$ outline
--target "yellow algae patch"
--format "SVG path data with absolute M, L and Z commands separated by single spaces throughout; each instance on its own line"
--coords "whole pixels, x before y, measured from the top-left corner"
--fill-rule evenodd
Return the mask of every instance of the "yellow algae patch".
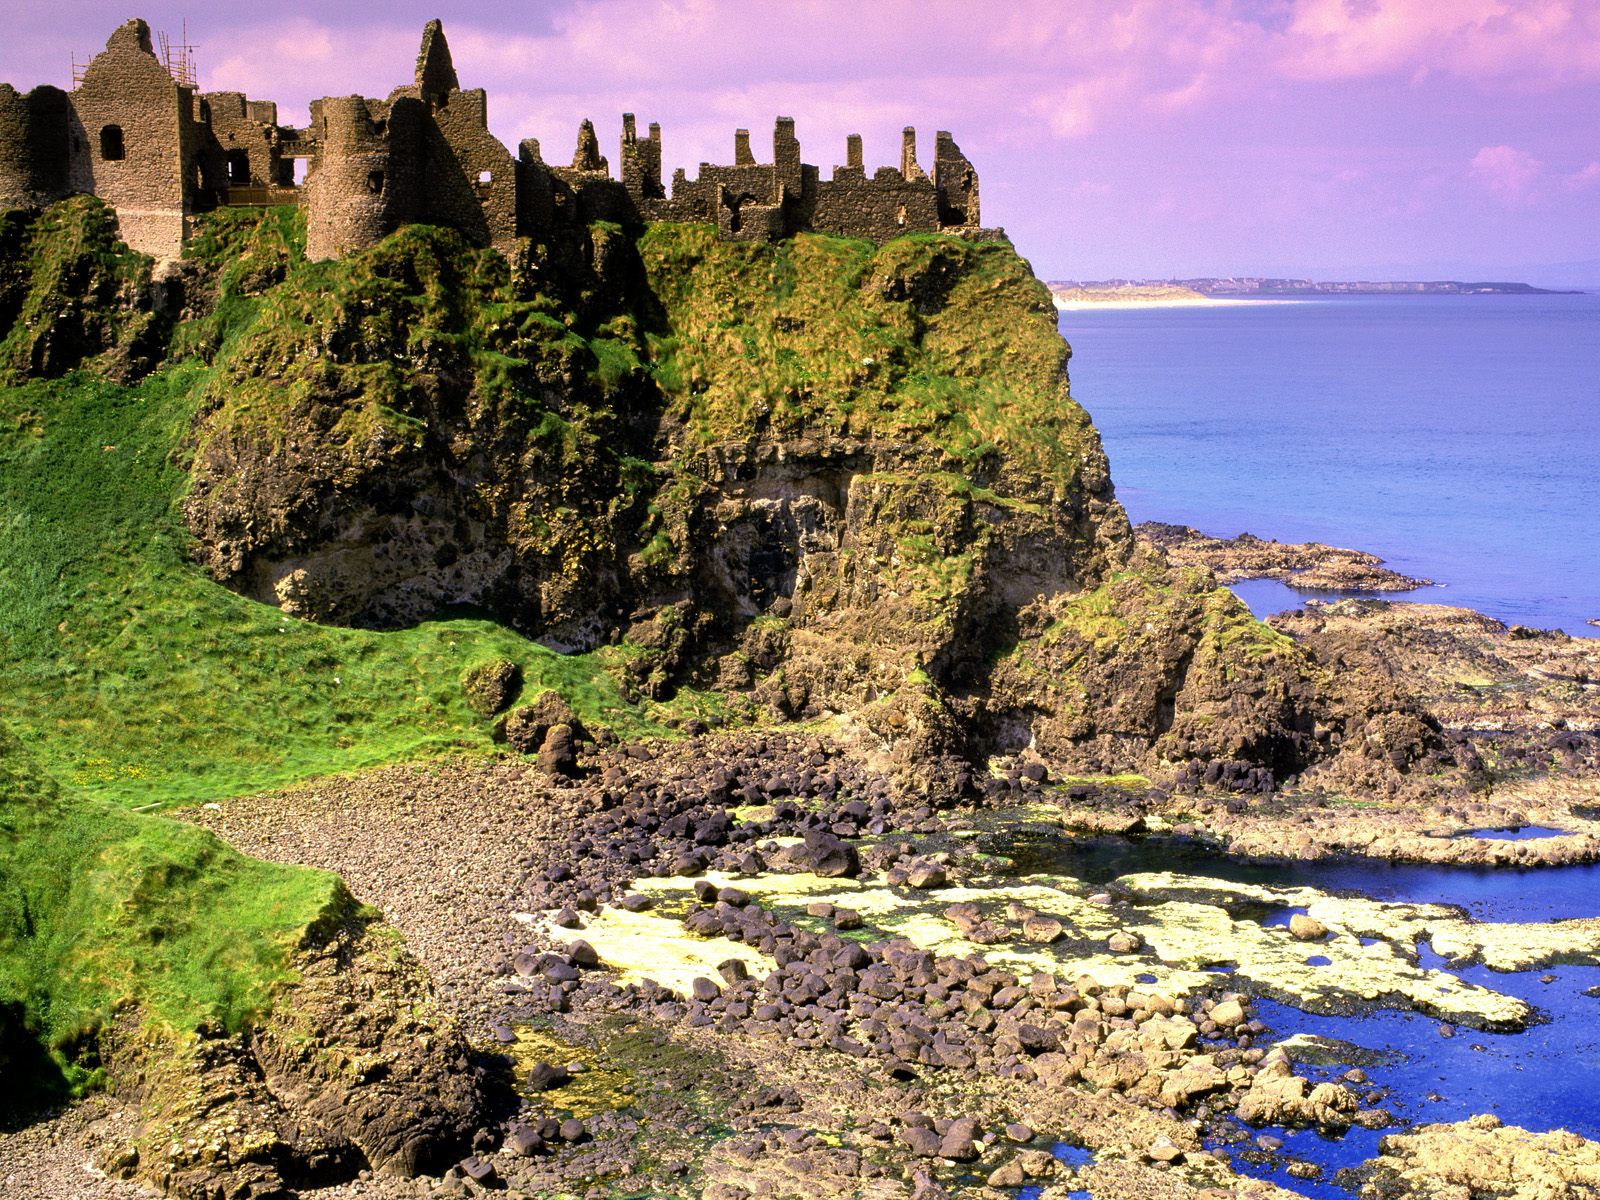
M 1542 923 L 1480 923 L 1461 921 L 1446 929 L 1433 931 L 1432 944 L 1435 951 L 1452 959 L 1479 958 L 1489 968 L 1499 971 L 1519 971 L 1543 967 L 1556 963 L 1600 963 L 1600 919 L 1584 918 Z
M 1147 910 L 1157 915 L 1195 907 L 1221 914 L 1231 927 L 1239 976 L 1308 1000 L 1335 1000 L 1344 995 L 1374 1002 L 1398 994 L 1420 1009 L 1472 1023 L 1511 1026 L 1524 1025 L 1531 1011 L 1521 999 L 1471 984 L 1448 972 L 1421 968 L 1415 964 L 1414 942 L 1432 936 L 1437 950 L 1441 935 L 1494 928 L 1468 921 L 1455 910 L 1441 905 L 1412 905 L 1334 897 L 1313 888 L 1274 888 L 1164 872 L 1129 875 L 1118 882 L 1146 898 L 1178 897 Z M 1229 918 L 1221 906 L 1244 901 L 1303 908 L 1331 931 L 1326 941 L 1298 942 L 1284 928 Z M 1163 958 L 1180 951 L 1162 929 L 1144 932 Z M 1329 960 L 1315 967 L 1306 961 L 1313 956 Z M 1363 946 L 1361 937 L 1380 939 Z M 1506 929 L 1529 929 L 1525 926 L 1502 926 Z M 1509 958 L 1510 945 L 1502 943 Z
M 1600 1145 L 1563 1129 L 1541 1134 L 1514 1126 L 1505 1126 L 1494 1116 L 1480 1114 L 1460 1123 L 1428 1125 L 1385 1138 L 1373 1163 L 1383 1174 L 1393 1173 L 1403 1182 L 1405 1195 L 1424 1197 L 1487 1195 L 1521 1198 L 1591 1197 L 1600 1189 Z
M 692 879 L 681 877 L 641 877 L 633 882 L 631 891 L 656 898 L 688 897 L 695 883 L 703 879 L 719 888 L 734 887 L 756 899 L 792 897 L 802 906 L 819 899 L 837 903 L 854 903 L 854 897 L 864 890 L 863 885 L 854 880 L 845 878 L 825 878 L 808 873 L 783 874 L 777 873 L 747 878 L 724 872 L 707 871 Z M 772 839 L 781 842 L 786 839 Z
M 948 887 L 922 893 L 804 874 L 773 874 L 751 879 L 709 876 L 720 887 L 731 883 L 783 918 L 804 923 L 806 905 L 820 900 L 861 913 L 866 937 L 903 937 L 925 949 L 951 956 L 981 955 L 991 964 L 1021 973 L 1046 972 L 1073 978 L 1085 974 L 1102 984 L 1144 987 L 1177 997 L 1217 984 L 1219 976 L 1202 968 L 1219 963 L 1235 964 L 1235 977 L 1308 1008 L 1327 1011 L 1357 1002 L 1404 1003 L 1466 1024 L 1510 1027 L 1524 1025 L 1531 1012 L 1523 1000 L 1469 983 L 1448 972 L 1418 967 L 1400 907 L 1416 909 L 1415 921 L 1460 920 L 1442 906 L 1392 906 L 1370 901 L 1341 901 L 1310 889 L 1274 889 L 1160 872 L 1126 877 L 1119 882 L 1158 902 L 1129 911 L 1104 907 L 1037 877 L 995 887 Z M 1286 929 L 1232 916 L 1225 906 L 1243 900 L 1312 907 L 1335 933 L 1326 942 L 1295 941 Z M 951 904 L 977 902 L 989 919 L 1008 928 L 1014 936 L 998 944 L 969 941 L 944 913 Z M 1052 946 L 1023 941 L 1018 923 L 1005 915 L 1013 903 L 1062 920 L 1066 937 Z M 1111 954 L 1105 947 L 1110 934 L 1127 929 L 1141 934 L 1153 956 Z M 635 889 L 661 897 L 687 896 L 693 881 L 673 878 L 636 881 Z M 1347 903 L 1360 918 L 1352 930 L 1342 918 Z M 1357 933 L 1381 939 L 1364 946 Z
M 1127 926 L 1115 913 L 1054 886 L 1034 880 L 982 888 L 951 886 L 924 893 L 901 894 L 887 887 L 802 873 L 743 878 L 709 872 L 705 877 L 718 886 L 736 886 L 779 917 L 804 923 L 806 905 L 821 901 L 860 912 L 872 938 L 903 937 L 922 948 L 958 958 L 980 953 L 990 964 L 1022 974 L 1045 972 L 1072 978 L 1085 974 L 1104 985 L 1147 986 L 1177 997 L 1216 982 L 1216 976 L 1199 970 L 1177 969 L 1131 956 L 1119 957 L 1101 949 L 1086 951 L 1085 942 L 1102 947 L 1108 936 Z M 1002 918 L 1007 903 L 1017 903 L 1063 920 L 1069 940 L 1051 947 L 1024 942 L 983 944 L 966 939 L 943 913 L 951 904 L 977 901 Z M 689 894 L 693 881 L 680 878 L 636 879 L 633 890 L 663 899 Z M 1230 959 L 1225 950 L 1204 957 L 1206 963 Z M 1138 975 L 1155 975 L 1157 984 L 1139 984 Z
M 520 1090 L 525 1088 L 529 1073 L 537 1064 L 568 1065 L 582 1064 L 584 1070 L 572 1076 L 569 1082 L 552 1091 L 536 1094 L 538 1107 L 548 1107 L 581 1119 L 605 1112 L 626 1109 L 635 1102 L 628 1088 L 628 1073 L 612 1065 L 609 1060 L 591 1048 L 566 1041 L 547 1030 L 521 1027 L 516 1031 L 516 1041 L 506 1048 L 513 1061 L 514 1077 Z
M 681 994 L 687 994 L 694 979 L 700 976 L 718 981 L 717 966 L 731 959 L 741 959 L 753 975 L 760 977 L 776 969 L 775 960 L 746 945 L 723 937 L 701 938 L 688 933 L 677 919 L 607 907 L 591 917 L 585 929 L 575 930 L 552 926 L 547 930 L 553 938 L 566 943 L 582 938 L 595 948 L 604 964 L 618 973 L 622 982 L 635 983 L 648 979 Z
M 1547 922 L 1502 923 L 1476 921 L 1447 905 L 1399 903 L 1335 896 L 1310 887 L 1283 888 L 1234 883 L 1168 872 L 1126 876 L 1121 883 L 1143 896 L 1208 894 L 1222 902 L 1249 900 L 1306 909 L 1308 914 L 1333 930 L 1408 945 L 1429 940 L 1435 952 L 1454 961 L 1480 960 L 1491 969 L 1506 972 L 1532 969 L 1558 962 L 1600 964 L 1600 918 L 1584 918 Z

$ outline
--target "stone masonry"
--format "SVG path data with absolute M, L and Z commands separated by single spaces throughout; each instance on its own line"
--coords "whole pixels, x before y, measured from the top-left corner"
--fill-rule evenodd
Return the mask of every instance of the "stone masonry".
M 326 97 L 312 103 L 308 129 L 279 126 L 276 104 L 233 92 L 199 93 L 156 55 L 147 23 L 132 19 L 117 29 L 69 93 L 45 85 L 23 95 L 0 83 L 0 209 L 35 208 L 74 193 L 96 194 L 116 210 L 123 239 L 133 248 L 163 260 L 182 256 L 194 214 L 225 205 L 300 204 L 307 209 L 308 253 L 314 259 L 333 258 L 373 244 L 402 225 L 421 222 L 453 227 L 475 244 L 509 251 L 516 239 L 597 220 L 697 222 L 716 225 L 722 238 L 772 241 L 810 230 L 883 242 L 905 233 L 949 231 L 967 237 L 998 237 L 980 226 L 977 173 L 948 133 L 937 133 L 930 170 L 919 164 L 915 130 L 904 130 L 900 164 L 866 173 L 859 134 L 847 139 L 845 163 L 824 180 L 818 167 L 803 162 L 792 117 L 776 120 L 771 162 L 757 162 L 746 130 L 736 131 L 732 165 L 701 164 L 693 180 L 680 168 L 667 188 L 662 178 L 662 133 L 655 123 L 641 137 L 633 114 L 624 114 L 618 179 L 613 178 L 591 122 L 583 120 L 570 166 L 547 164 L 535 139 L 523 140 L 515 156 L 489 132 L 485 90 L 461 88 L 440 21 L 426 25 L 413 81 L 384 98 Z M 295 160 L 306 160 L 303 184 L 296 184 Z

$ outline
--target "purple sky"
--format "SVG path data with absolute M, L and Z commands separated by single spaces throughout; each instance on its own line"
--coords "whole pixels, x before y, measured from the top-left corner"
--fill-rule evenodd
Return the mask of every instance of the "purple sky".
M 70 86 L 71 57 L 88 58 L 122 19 L 137 14 L 176 35 L 186 14 L 204 88 L 279 100 L 285 121 L 304 122 L 308 99 L 330 93 L 381 95 L 409 79 L 423 21 L 442 16 L 464 86 L 489 89 L 491 126 L 508 145 L 537 136 L 550 160 L 569 158 L 579 118 L 591 116 L 613 161 L 623 110 L 663 125 L 667 168 L 732 159 L 732 129 L 749 126 L 759 157 L 769 158 L 772 117 L 793 115 L 807 160 L 831 171 L 850 131 L 865 135 L 868 165 L 897 162 L 899 128 L 916 125 L 926 162 L 935 129 L 948 128 L 980 170 L 985 223 L 1003 225 L 1045 278 L 1247 273 L 1316 274 L 1322 277 L 1486 277 L 1600 285 L 1600 0 L 1017 0 L 990 5 L 940 0 L 616 0 L 313 2 L 197 6 L 158 0 L 22 0 L 0 45 L 0 80 Z

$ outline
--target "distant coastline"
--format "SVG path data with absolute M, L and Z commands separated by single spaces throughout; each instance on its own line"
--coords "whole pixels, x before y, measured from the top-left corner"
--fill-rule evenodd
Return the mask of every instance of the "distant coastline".
M 1177 284 L 1155 283 L 1052 283 L 1048 284 L 1057 309 L 1105 305 L 1123 306 L 1208 304 L 1211 299 L 1197 291 Z
M 1299 297 L 1323 295 L 1582 295 L 1579 289 L 1544 289 L 1522 282 L 1464 281 L 1332 281 L 1263 277 L 1202 277 L 1185 279 L 1155 280 L 1050 281 L 1048 285 L 1058 305 L 1149 303 L 1157 304 L 1198 303 L 1220 298 L 1241 299 L 1260 297 Z

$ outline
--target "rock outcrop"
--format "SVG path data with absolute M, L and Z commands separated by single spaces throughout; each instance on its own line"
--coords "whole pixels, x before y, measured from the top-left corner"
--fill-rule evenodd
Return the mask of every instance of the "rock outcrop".
M 1543 1134 L 1501 1124 L 1498 1118 L 1485 1113 L 1456 1124 L 1434 1124 L 1384 1138 L 1375 1166 L 1383 1195 L 1416 1200 L 1570 1200 L 1594 1196 L 1600 1187 L 1600 1145 L 1561 1129 Z
M 487 610 L 552 644 L 581 649 L 620 639 L 632 646 L 629 686 L 658 697 L 688 679 L 748 696 L 780 719 L 840 713 L 902 773 L 936 788 L 953 776 L 925 765 L 951 753 L 977 757 L 1032 745 L 1045 759 L 1095 771 L 1201 760 L 1252 780 L 1288 777 L 1337 752 L 1347 733 L 1405 703 L 1329 704 L 1333 685 L 1303 651 L 1258 623 L 1204 572 L 1175 569 L 1134 542 L 1094 429 L 1067 389 L 1067 356 L 1046 291 L 1008 245 L 935 236 L 878 246 L 812 235 L 774 246 L 721 243 L 709 227 L 661 225 L 630 231 L 600 224 L 570 243 L 527 244 L 509 261 L 442 231 L 413 227 L 335 266 L 297 267 L 260 295 L 257 319 L 220 348 L 208 405 L 194 431 L 193 487 L 186 512 L 207 569 L 234 588 L 305 618 L 380 627 L 408 624 L 455 605 Z M 1427 754 L 1429 730 L 1408 730 L 1362 748 L 1389 770 Z
M 1404 592 L 1431 585 L 1431 580 L 1409 577 L 1384 566 L 1382 558 L 1366 552 L 1316 543 L 1284 543 L 1263 539 L 1247 532 L 1230 538 L 1215 537 L 1188 526 L 1146 520 L 1134 531 L 1142 541 L 1160 548 L 1175 565 L 1200 567 L 1212 571 L 1223 584 L 1263 578 L 1278 579 L 1297 589 L 1357 592 Z
M 179 1198 L 279 1195 L 283 1188 L 345 1178 L 364 1168 L 399 1177 L 442 1171 L 462 1157 L 488 1113 L 489 1078 L 455 1020 L 440 1009 L 423 968 L 402 947 L 397 933 L 362 915 L 345 892 L 346 909 L 310 935 L 292 959 L 296 979 L 278 998 L 271 1011 L 237 1035 L 206 1028 L 177 1044 L 149 1030 L 111 1053 L 114 1089 L 139 1096 L 150 1117 L 131 1146 L 116 1153 L 113 1172 L 142 1179 Z

